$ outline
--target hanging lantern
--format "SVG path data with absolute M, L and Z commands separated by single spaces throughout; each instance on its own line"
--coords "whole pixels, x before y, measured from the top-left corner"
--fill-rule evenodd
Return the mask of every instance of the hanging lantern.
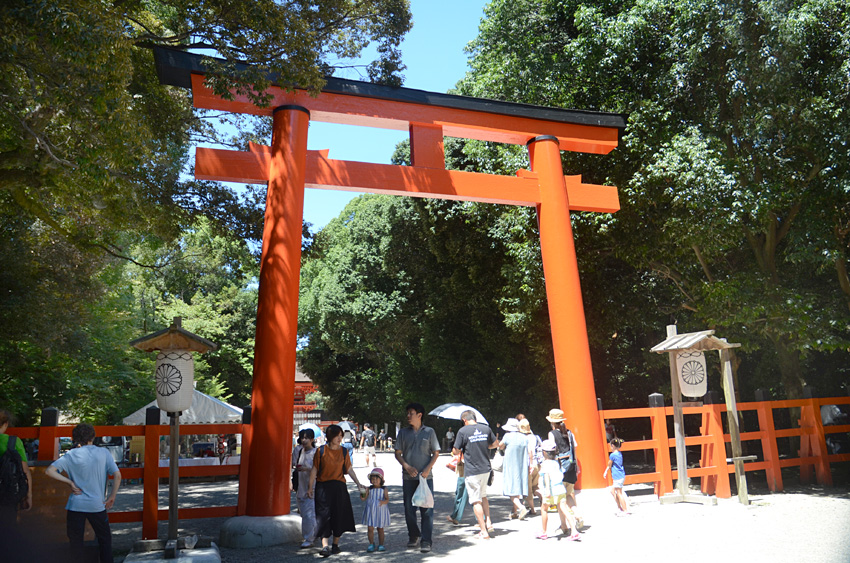
M 181 412 L 189 409 L 192 405 L 194 386 L 194 366 L 192 353 L 188 350 L 181 350 L 167 350 L 159 352 L 156 359 L 155 380 L 157 406 L 165 412 Z
M 707 373 L 705 357 L 703 351 L 689 350 L 676 352 L 676 366 L 682 395 L 689 397 L 703 397 L 707 391 Z
M 194 370 L 193 353 L 202 353 L 218 349 L 216 344 L 182 328 L 182 318 L 175 317 L 170 327 L 130 342 L 133 347 L 146 352 L 157 351 L 154 377 L 157 405 L 161 410 L 170 413 L 178 413 L 188 410 L 192 404 L 194 392 Z

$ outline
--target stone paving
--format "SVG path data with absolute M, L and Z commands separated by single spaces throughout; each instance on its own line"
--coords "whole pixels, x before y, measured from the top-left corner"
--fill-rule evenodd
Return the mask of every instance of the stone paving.
M 744 507 L 735 499 L 720 499 L 715 507 L 688 503 L 662 507 L 648 486 L 629 487 L 633 516 L 616 517 L 614 503 L 607 491 L 582 491 L 578 496 L 579 506 L 588 524 L 579 542 L 572 542 L 559 535 L 557 515 L 549 518 L 550 539 L 543 541 L 534 538 L 542 529 L 539 515 L 523 521 L 509 520 L 509 500 L 501 495 L 499 477 L 490 489 L 491 509 L 496 531 L 490 541 L 476 540 L 473 511 L 466 509 L 462 527 L 455 527 L 445 520 L 453 503 L 455 474 L 444 467 L 449 457 L 443 457 L 434 468 L 436 506 L 433 551 L 428 554 L 406 549 L 407 537 L 401 502 L 401 469 L 391 454 L 379 454 L 379 466 L 385 468 L 391 500 L 392 525 L 387 530 L 386 553 L 368 554 L 365 527 L 358 526 L 358 533 L 342 535 L 343 554 L 331 556 L 331 560 L 365 561 L 383 557 L 395 561 L 520 561 L 530 556 L 536 559 L 577 558 L 588 561 L 624 560 L 631 562 L 713 562 L 735 560 L 750 562 L 805 563 L 850 562 L 850 487 L 827 488 L 786 486 L 787 493 L 768 494 L 753 486 L 750 507 Z M 229 563 L 265 563 L 269 561 L 302 562 L 319 560 L 318 549 L 299 550 L 295 544 L 248 550 L 221 548 L 222 561 Z M 237 483 L 233 480 L 181 485 L 180 506 L 216 506 L 236 503 Z M 141 534 L 141 524 L 113 524 L 115 551 L 119 562 Z M 181 535 L 196 533 L 217 538 L 222 519 L 181 520 Z M 119 494 L 117 509 L 141 509 L 141 485 L 127 485 Z M 356 521 L 360 520 L 363 504 L 350 484 Z M 355 459 L 355 469 L 364 482 L 368 469 L 359 453 Z M 167 507 L 167 486 L 160 486 L 160 508 Z M 167 536 L 167 522 L 160 522 L 160 537 Z

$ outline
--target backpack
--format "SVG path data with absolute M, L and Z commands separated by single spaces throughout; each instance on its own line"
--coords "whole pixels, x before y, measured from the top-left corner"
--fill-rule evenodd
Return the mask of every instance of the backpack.
M 533 451 L 533 455 L 535 463 L 541 465 L 545 458 L 543 454 L 542 443 L 541 437 L 537 435 L 533 435 L 535 439 L 535 443 Z
M 16 448 L 17 436 L 9 436 L 6 452 L 0 458 L 0 505 L 17 505 L 26 498 L 29 488 L 27 476 L 23 468 L 22 459 Z
M 365 445 L 369 447 L 374 447 L 375 443 L 375 437 L 374 432 L 370 431 L 368 432 L 370 433 L 366 434 Z
M 561 468 L 562 472 L 566 473 L 572 469 L 575 462 L 574 449 L 574 439 L 571 431 L 567 428 L 567 438 L 565 439 L 558 430 L 557 433 L 553 432 L 553 436 L 555 436 L 559 451 L 557 458 Z

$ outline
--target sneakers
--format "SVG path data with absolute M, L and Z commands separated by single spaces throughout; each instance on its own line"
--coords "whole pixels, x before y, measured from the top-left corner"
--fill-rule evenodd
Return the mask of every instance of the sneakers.
M 519 512 L 517 516 L 518 521 L 519 520 L 524 520 L 527 515 L 528 515 L 529 511 L 524 506 Z
M 423 553 L 427 553 L 432 550 L 431 549 L 431 544 L 427 542 L 422 542 L 422 544 L 419 548 L 419 550 Z
M 341 549 L 340 548 L 337 544 L 333 544 L 331 548 L 331 553 L 333 554 L 337 554 L 341 553 Z
M 321 549 L 319 553 L 320 556 L 326 558 L 330 556 L 331 554 L 331 548 L 326 546 Z
M 544 540 L 548 539 L 548 535 L 545 533 L 541 533 L 536 536 L 536 539 Z
M 379 552 L 383 552 L 386 551 L 384 545 L 380 545 L 377 547 L 377 551 Z
M 305 549 L 309 548 L 313 546 L 313 542 L 307 541 L 306 540 L 300 545 L 300 549 Z
M 571 541 L 575 541 L 580 539 L 580 533 L 577 531 L 576 531 L 571 535 L 570 535 L 568 539 Z
M 579 517 L 575 517 L 576 525 L 576 529 L 580 530 L 585 527 L 585 524 L 583 518 Z
M 415 548 L 420 546 L 420 537 L 410 539 L 407 545 L 407 548 Z
M 373 544 L 369 544 L 366 551 L 370 553 L 375 552 L 376 546 Z

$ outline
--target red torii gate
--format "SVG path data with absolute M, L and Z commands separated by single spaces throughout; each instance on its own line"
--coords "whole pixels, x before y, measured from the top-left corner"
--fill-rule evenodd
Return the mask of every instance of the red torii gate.
M 548 108 L 398 88 L 332 78 L 316 98 L 301 90 L 289 92 L 274 85 L 268 92 L 273 97 L 269 108 L 260 108 L 241 95 L 225 101 L 204 85 L 205 70 L 200 56 L 159 48 L 154 50 L 161 83 L 191 88 L 195 107 L 273 117 L 272 147 L 253 145 L 248 152 L 197 148 L 195 176 L 200 179 L 268 184 L 260 275 L 252 399 L 253 438 L 248 467 L 247 515 L 274 516 L 290 513 L 289 450 L 293 428 L 293 403 L 304 187 L 532 206 L 537 207 L 560 404 L 581 446 L 581 487 L 602 488 L 608 484 L 601 478 L 607 458 L 597 407 L 577 264 L 569 213 L 575 211 L 615 212 L 620 208 L 616 187 L 582 184 L 580 176 L 564 176 L 559 150 L 606 154 L 615 148 L 626 121 L 622 115 Z M 410 132 L 412 167 L 329 160 L 327 151 L 307 151 L 309 120 L 401 130 Z M 445 170 L 443 136 L 528 145 L 532 171 L 520 170 L 515 177 Z

